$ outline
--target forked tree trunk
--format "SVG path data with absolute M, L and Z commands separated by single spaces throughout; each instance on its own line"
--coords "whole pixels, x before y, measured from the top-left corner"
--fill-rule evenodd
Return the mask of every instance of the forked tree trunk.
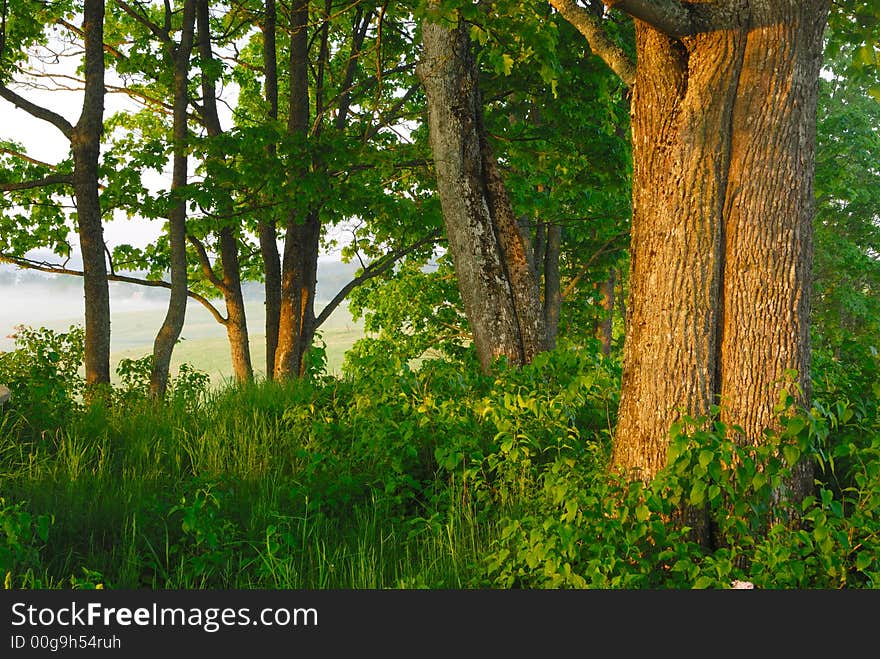
M 110 308 L 105 249 L 98 183 L 98 167 L 101 137 L 103 130 L 104 88 L 103 35 L 104 0 L 85 0 L 83 17 L 85 90 L 81 115 L 70 134 L 74 165 L 73 182 L 77 213 L 77 225 L 83 261 L 85 314 L 85 378 L 87 386 L 110 383 Z
M 809 400 L 809 287 L 815 118 L 823 33 L 828 8 L 825 0 L 732 0 L 714 7 L 727 16 L 716 28 L 679 37 L 669 36 L 637 19 L 637 69 L 633 101 L 634 212 L 632 229 L 629 313 L 618 428 L 612 459 L 617 469 L 648 479 L 665 465 L 670 425 L 683 414 L 702 415 L 720 401 L 725 422 L 743 427 L 742 443 L 762 443 L 762 428 L 774 425 L 774 410 L 785 373 L 796 369 L 801 403 Z M 794 482 L 795 496 L 802 495 L 812 484 L 806 465 Z
M 188 295 L 188 275 L 186 245 L 186 227 L 187 207 L 185 198 L 178 198 L 169 212 L 169 240 L 171 255 L 170 273 L 171 285 L 169 304 L 166 316 L 154 342 L 150 389 L 151 396 L 160 399 L 164 397 L 167 387 L 172 353 L 184 325 Z M 188 111 L 189 95 L 188 90 L 190 58 L 194 42 L 195 0 L 186 0 L 183 10 L 183 18 L 180 42 L 177 46 L 169 44 L 174 71 L 173 128 L 173 162 L 171 188 L 172 198 L 186 185 L 188 174 Z
M 526 364 L 547 345 L 539 291 L 530 262 L 531 246 L 520 231 L 507 192 L 488 144 L 483 123 L 476 64 L 471 48 L 468 25 L 461 20 L 456 28 L 426 20 L 423 24 L 423 54 L 417 71 L 427 94 L 429 131 L 439 193 L 450 251 L 454 264 L 459 287 L 481 368 L 487 372 L 495 360 L 504 356 L 510 364 Z
M 318 245 L 320 234 L 320 222 L 316 213 L 310 213 L 303 224 L 290 223 L 285 237 L 283 263 L 281 313 L 275 368 L 276 379 L 285 380 L 302 377 L 306 370 L 306 355 L 312 343 L 316 326 L 315 322 L 314 292 L 316 288 Z

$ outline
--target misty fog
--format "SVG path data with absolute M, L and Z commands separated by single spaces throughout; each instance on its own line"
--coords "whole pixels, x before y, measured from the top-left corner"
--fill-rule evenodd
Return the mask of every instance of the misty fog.
M 46 327 L 56 331 L 65 331 L 73 324 L 82 325 L 84 314 L 82 279 L 67 275 L 54 275 L 2 266 L 0 270 L 0 352 L 14 349 L 13 335 L 16 326 Z M 169 296 L 168 290 L 110 281 L 111 311 L 111 350 L 115 351 L 138 347 L 150 347 L 163 319 Z M 319 309 L 354 275 L 356 266 L 328 260 L 319 262 L 317 300 Z M 225 337 L 225 330 L 201 304 L 190 299 L 183 334 L 185 338 Z M 262 284 L 248 281 L 244 286 L 250 332 L 257 336 L 264 334 L 264 309 L 262 301 Z M 222 300 L 215 300 L 213 304 L 225 313 Z

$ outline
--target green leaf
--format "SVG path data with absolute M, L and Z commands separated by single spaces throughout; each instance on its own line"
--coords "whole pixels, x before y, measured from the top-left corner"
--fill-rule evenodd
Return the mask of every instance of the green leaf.
M 756 473 L 752 479 L 752 487 L 754 490 L 758 490 L 764 486 L 767 482 L 767 477 L 765 473 L 761 471 Z
M 786 460 L 789 466 L 794 466 L 800 458 L 801 453 L 797 446 L 793 446 L 787 445 L 783 447 L 783 453 Z
M 870 44 L 860 47 L 857 53 L 857 61 L 865 65 L 869 65 L 874 64 L 877 58 L 873 45 Z
M 871 552 L 866 551 L 862 551 L 857 555 L 856 562 L 856 569 L 860 570 L 864 570 L 870 566 L 875 559 Z
M 796 436 L 806 427 L 807 423 L 801 416 L 796 416 L 789 419 L 786 424 L 785 433 L 788 436 Z
M 691 505 L 697 506 L 703 503 L 705 499 L 706 484 L 702 482 L 698 482 L 693 484 L 689 497 Z
M 710 588 L 714 584 L 714 580 L 707 576 L 701 576 L 694 582 L 693 587 L 695 589 L 706 589 Z
M 505 75 L 510 75 L 512 71 L 514 60 L 511 56 L 506 53 L 502 55 L 502 63 L 503 71 Z
M 698 462 L 703 469 L 705 469 L 712 462 L 714 455 L 712 451 L 707 449 L 703 449 L 700 453 L 698 457 Z

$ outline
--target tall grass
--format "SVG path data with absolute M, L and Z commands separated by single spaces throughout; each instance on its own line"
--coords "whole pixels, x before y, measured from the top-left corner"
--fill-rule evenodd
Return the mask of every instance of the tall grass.
M 349 459 L 337 457 L 324 475 L 315 473 L 315 454 L 309 450 L 310 428 L 289 411 L 314 408 L 320 390 L 308 383 L 281 385 L 266 383 L 211 392 L 197 409 L 138 400 L 136 406 L 96 407 L 81 414 L 68 426 L 24 443 L 5 416 L 0 424 L 0 495 L 13 502 L 26 502 L 31 515 L 53 517 L 48 543 L 40 549 L 40 560 L 19 575 L 19 585 L 46 587 L 98 584 L 115 588 L 349 588 L 460 587 L 473 582 L 478 559 L 488 541 L 487 532 L 466 505 L 450 506 L 444 520 L 406 519 L 398 503 L 378 491 L 356 484 L 340 489 Z M 331 493 L 327 500 L 315 499 L 315 491 Z

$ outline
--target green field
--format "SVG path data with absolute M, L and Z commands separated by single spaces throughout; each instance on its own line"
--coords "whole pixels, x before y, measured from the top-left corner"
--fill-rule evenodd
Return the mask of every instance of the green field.
M 200 305 L 191 303 L 188 308 L 186 322 L 172 359 L 171 371 L 174 375 L 182 362 L 211 375 L 214 386 L 222 384 L 233 377 L 230 354 L 225 329 Z M 113 313 L 111 323 L 111 369 L 114 374 L 119 361 L 124 358 L 135 359 L 151 353 L 155 336 L 164 318 L 165 310 L 158 306 L 152 308 Z M 352 320 L 346 305 L 340 305 L 318 331 L 327 348 L 328 372 L 338 374 L 346 351 L 363 335 L 362 322 Z M 254 301 L 246 304 L 249 329 L 252 364 L 258 377 L 265 374 L 265 318 L 262 301 Z M 57 331 L 65 331 L 72 325 L 82 325 L 81 317 L 35 323 Z
M 224 327 L 218 323 L 201 307 L 189 306 L 187 321 L 172 359 L 171 370 L 173 375 L 181 363 L 186 363 L 209 374 L 214 384 L 218 385 L 232 378 L 231 357 Z M 151 352 L 154 337 L 164 317 L 164 310 L 126 312 L 114 315 L 112 323 L 113 345 L 111 368 L 114 372 L 120 359 L 141 357 Z M 319 330 L 320 337 L 326 345 L 328 357 L 328 372 L 339 373 L 345 352 L 363 335 L 362 324 L 351 319 L 346 306 L 340 306 Z M 260 301 L 247 304 L 247 309 L 252 363 L 257 377 L 265 374 L 265 339 L 263 306 Z

